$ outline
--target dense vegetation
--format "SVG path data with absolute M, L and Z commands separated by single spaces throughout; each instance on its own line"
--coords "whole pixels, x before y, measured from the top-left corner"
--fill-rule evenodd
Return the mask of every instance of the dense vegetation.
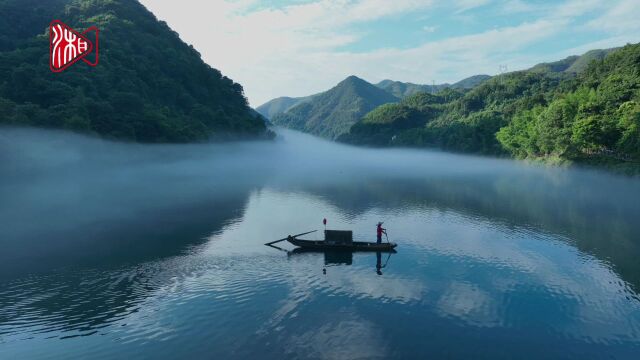
M 256 111 L 263 116 L 268 119 L 272 118 L 276 115 L 285 112 L 295 106 L 311 98 L 311 96 L 306 97 L 299 97 L 295 98 L 289 97 L 281 97 L 273 99 L 262 105 L 256 108 Z
M 491 77 L 487 75 L 475 75 L 452 84 L 423 85 L 397 81 L 388 80 L 384 80 L 374 85 L 379 88 L 392 95 L 391 100 L 394 102 L 398 100 L 421 92 L 434 93 L 448 88 L 457 89 L 472 89 Z M 310 101 L 316 96 L 320 94 L 310 96 L 293 98 L 289 97 L 281 97 L 273 99 L 263 104 L 256 108 L 259 113 L 268 119 L 271 119 L 277 115 L 286 112 L 301 103 Z M 379 92 L 370 92 L 375 96 L 379 97 Z M 351 96 L 350 92 L 345 92 L 346 96 Z M 375 98 L 371 101 L 377 101 Z M 363 85 L 363 87 L 371 87 Z
M 448 150 L 497 154 L 503 151 L 494 134 L 521 108 L 544 103 L 549 95 L 559 84 L 563 77 L 527 72 L 518 72 L 494 78 L 465 94 L 457 93 L 457 97 L 449 94 L 440 108 L 439 116 L 424 126 L 400 134 L 392 141 L 398 145 L 425 146 L 433 146 Z
M 635 169 L 640 158 L 640 45 L 629 45 L 616 51 L 592 52 L 585 54 L 590 62 L 587 66 L 583 57 L 572 57 L 559 62 L 539 65 L 527 71 L 515 72 L 495 77 L 467 92 L 448 89 L 434 95 L 418 94 L 405 99 L 399 104 L 382 106 L 367 114 L 344 135 L 339 140 L 349 143 L 382 146 L 421 146 L 484 154 L 506 154 L 520 158 L 536 158 L 595 163 L 626 164 Z
M 348 131 L 361 117 L 378 106 L 384 104 L 398 101 L 398 99 L 381 89 L 355 76 L 350 76 L 331 89 L 323 93 L 315 95 L 308 100 L 296 105 L 285 112 L 272 117 L 271 121 L 275 124 L 333 139 Z
M 448 88 L 457 89 L 472 89 L 491 77 L 487 75 L 475 75 L 452 84 L 445 83 L 445 84 L 426 85 L 388 80 L 384 80 L 375 85 L 399 98 L 402 98 L 416 94 L 420 92 L 424 92 L 433 93 L 441 91 Z
M 562 72 L 576 74 L 582 73 L 594 60 L 602 60 L 611 52 L 618 49 L 616 48 L 612 48 L 610 49 L 602 49 L 592 50 L 580 56 L 570 56 L 562 60 L 549 63 L 541 63 L 528 70 L 538 72 Z
M 400 103 L 382 105 L 365 115 L 362 120 L 357 123 L 351 128 L 349 133 L 344 134 L 340 137 L 339 141 L 362 145 L 386 146 L 395 141 L 397 134 L 402 134 L 412 129 L 421 128 L 441 114 L 443 110 L 443 105 L 449 98 L 453 99 L 462 96 L 459 92 L 451 89 L 447 89 L 435 95 L 423 92 L 404 98 Z
M 251 111 L 244 96 L 242 87 L 203 62 L 198 52 L 180 40 L 179 36 L 136 1 L 120 0 L 0 0 L 0 116 L 0 124 L 23 125 L 65 129 L 96 134 L 110 138 L 147 142 L 183 142 L 243 136 L 261 136 L 267 134 L 263 119 Z M 100 29 L 100 64 L 93 69 L 80 62 L 61 73 L 51 73 L 48 64 L 48 24 L 53 19 L 59 19 L 77 29 L 83 29 L 96 24 Z
M 611 158 L 622 160 L 640 159 L 640 45 L 629 45 L 611 54 L 604 59 L 591 65 L 574 80 L 568 82 L 566 90 L 558 93 L 547 103 L 521 109 L 513 118 L 511 122 L 497 133 L 497 138 L 507 151 L 519 158 L 547 156 L 556 156 L 569 159 L 578 159 L 587 158 L 593 155 L 606 155 Z

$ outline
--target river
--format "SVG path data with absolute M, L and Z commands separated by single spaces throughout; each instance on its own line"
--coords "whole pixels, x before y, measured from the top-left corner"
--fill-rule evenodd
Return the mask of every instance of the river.
M 235 358 L 390 359 L 425 358 L 488 359 L 517 358 L 636 359 L 640 349 L 640 180 L 592 170 L 535 166 L 516 161 L 402 149 L 366 149 L 341 145 L 282 129 L 276 141 L 189 145 L 142 145 L 117 143 L 56 131 L 1 128 L 0 141 L 0 359 L 113 358 Z M 376 223 L 383 220 L 391 241 L 398 243 L 396 254 L 354 253 L 287 253 L 262 244 L 289 235 L 322 228 L 326 217 L 329 229 L 352 229 L 357 240 L 374 241 Z M 320 230 L 307 238 L 322 238 Z

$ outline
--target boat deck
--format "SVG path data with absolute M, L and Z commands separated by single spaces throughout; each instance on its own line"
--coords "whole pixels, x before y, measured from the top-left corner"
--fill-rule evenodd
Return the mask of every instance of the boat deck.
M 288 239 L 287 241 L 296 246 L 307 249 L 328 250 L 362 251 L 391 251 L 398 245 L 394 243 L 359 242 L 355 241 L 350 243 L 332 243 L 321 240 L 306 240 L 294 238 L 292 239 Z

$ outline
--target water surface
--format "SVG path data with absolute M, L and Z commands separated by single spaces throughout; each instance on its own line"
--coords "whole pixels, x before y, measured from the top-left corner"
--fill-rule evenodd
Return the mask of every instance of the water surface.
M 520 358 L 635 359 L 640 350 L 640 180 L 587 170 L 533 167 L 518 162 L 425 151 L 361 149 L 337 145 L 294 132 L 280 131 L 279 141 L 214 145 L 151 146 L 113 143 L 59 132 L 1 128 L 0 134 L 0 358 L 318 358 Z M 381 276 L 376 272 L 377 254 L 289 254 L 261 244 L 295 233 L 322 228 L 321 219 L 328 218 L 329 228 L 353 230 L 357 240 L 373 241 L 376 221 L 384 221 L 391 240 L 398 243 L 398 254 L 380 256 Z

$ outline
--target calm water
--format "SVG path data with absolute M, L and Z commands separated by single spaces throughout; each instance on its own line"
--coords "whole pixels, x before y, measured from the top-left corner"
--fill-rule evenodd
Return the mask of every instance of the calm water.
M 640 181 L 592 171 L 538 168 L 515 162 L 429 152 L 348 148 L 284 130 L 276 143 L 178 146 L 148 146 L 116 144 L 63 133 L 0 128 L 0 358 L 21 358 L 240 358 L 263 359 L 302 358 L 326 359 L 345 358 L 515 358 L 638 359 L 640 348 Z M 398 254 L 380 256 L 382 276 L 376 273 L 377 254 L 291 254 L 261 245 L 289 234 L 321 228 L 325 216 L 333 229 L 353 229 L 356 239 L 373 241 L 376 221 L 384 221 L 391 240 L 399 243 Z

